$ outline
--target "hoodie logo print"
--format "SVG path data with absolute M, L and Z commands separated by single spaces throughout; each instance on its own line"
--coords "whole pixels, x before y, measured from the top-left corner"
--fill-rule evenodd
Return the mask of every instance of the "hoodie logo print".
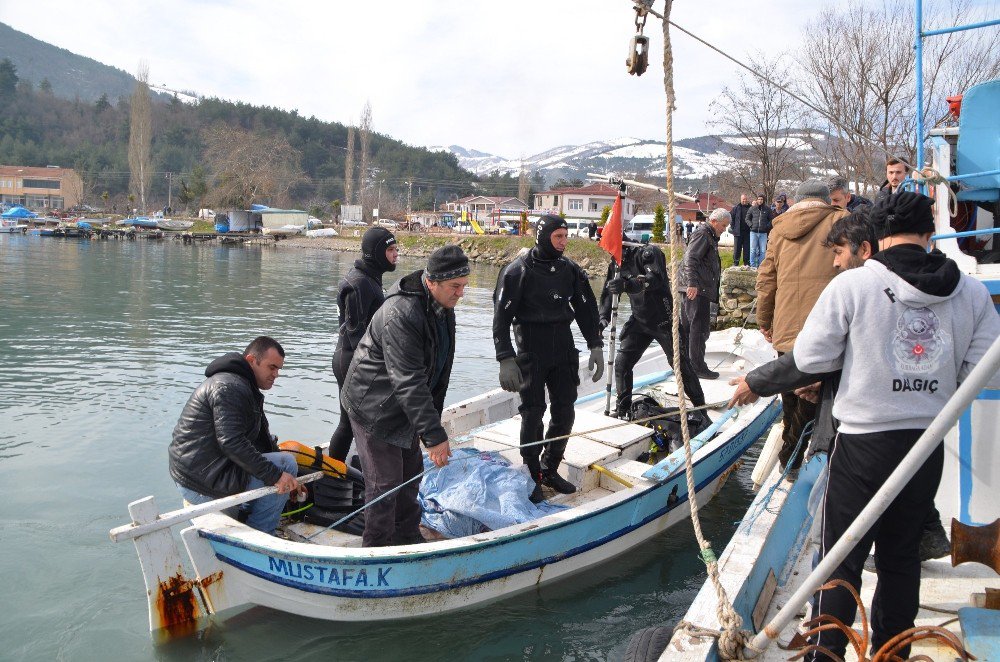
M 905 309 L 897 321 L 896 330 L 891 341 L 892 355 L 899 370 L 906 373 L 926 373 L 937 370 L 949 336 L 941 330 L 940 318 L 928 308 Z

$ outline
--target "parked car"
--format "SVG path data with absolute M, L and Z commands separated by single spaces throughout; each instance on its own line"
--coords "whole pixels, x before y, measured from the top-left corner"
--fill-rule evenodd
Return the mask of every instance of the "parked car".
M 397 229 L 400 227 L 400 223 L 391 219 L 379 219 L 376 224 L 382 227 L 390 229 Z
M 357 220 L 343 220 L 340 224 L 347 227 L 366 227 L 367 225 L 365 222 Z

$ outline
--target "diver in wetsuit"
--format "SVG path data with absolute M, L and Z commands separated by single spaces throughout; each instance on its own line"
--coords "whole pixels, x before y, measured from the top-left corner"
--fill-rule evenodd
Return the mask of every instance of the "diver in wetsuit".
M 339 283 L 338 303 L 339 315 L 339 328 L 337 344 L 332 362 L 332 367 L 339 389 L 341 389 L 354 353 L 374 314 L 384 302 L 383 273 L 394 271 L 398 257 L 398 249 L 394 235 L 383 227 L 372 227 L 366 231 L 362 238 L 362 255 Z M 331 438 L 329 448 L 330 456 L 337 460 L 345 461 L 353 439 L 353 433 L 347 413 L 341 403 L 339 423 Z
M 590 349 L 589 368 L 596 383 L 602 376 L 604 363 L 596 300 L 583 270 L 573 261 L 563 256 L 569 234 L 565 219 L 547 214 L 539 219 L 536 229 L 536 247 L 518 257 L 501 271 L 494 294 L 495 309 L 493 331 L 497 359 L 500 363 L 500 384 L 505 391 L 520 391 L 521 444 L 570 434 L 575 418 L 574 406 L 579 382 L 579 353 L 574 344 L 570 323 L 575 319 Z M 564 456 L 567 438 L 521 449 L 521 455 L 536 485 L 529 499 L 536 504 L 543 499 L 541 485 L 546 485 L 563 494 L 574 493 L 576 488 L 556 472 Z M 547 434 L 543 437 L 546 387 L 549 395 L 551 419 Z M 510 332 L 513 324 L 517 351 L 512 347 Z
M 610 320 L 613 297 L 623 293 L 628 294 L 631 304 L 631 315 L 621 331 L 621 342 L 615 361 L 615 376 L 617 396 L 617 413 L 619 418 L 627 417 L 631 405 L 634 367 L 654 340 L 661 346 L 669 363 L 673 367 L 672 309 L 673 301 L 664 254 L 658 247 L 624 242 L 621 267 L 618 271 L 613 260 L 609 265 L 606 281 L 601 294 L 600 313 L 601 329 L 607 326 Z M 686 396 L 697 407 L 705 404 L 704 392 L 687 355 L 686 336 L 681 328 L 681 371 Z

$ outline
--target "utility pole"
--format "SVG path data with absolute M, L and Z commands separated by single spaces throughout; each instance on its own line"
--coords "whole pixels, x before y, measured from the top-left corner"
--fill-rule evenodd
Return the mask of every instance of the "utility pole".
M 168 183 L 168 195 L 167 208 L 172 210 L 171 198 L 172 190 L 172 174 L 174 173 L 167 171 L 166 176 Z

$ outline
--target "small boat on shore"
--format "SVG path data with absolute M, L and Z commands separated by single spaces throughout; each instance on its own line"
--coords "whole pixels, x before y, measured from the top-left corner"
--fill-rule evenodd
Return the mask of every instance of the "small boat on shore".
M 172 219 L 156 219 L 156 227 L 163 230 L 174 231 L 181 231 L 188 230 L 194 225 L 194 221 L 187 221 Z
M 362 548 L 359 536 L 306 523 L 285 524 L 282 539 L 256 531 L 219 512 L 197 516 L 181 534 L 193 574 L 186 571 L 168 526 L 188 521 L 190 509 L 159 515 L 152 496 L 129 505 L 133 523 L 111 531 L 114 540 L 135 539 L 147 589 L 151 630 L 175 632 L 195 626 L 197 618 L 257 604 L 314 618 L 342 621 L 394 619 L 436 614 L 499 599 L 566 577 L 611 559 L 688 517 L 691 496 L 685 479 L 683 448 L 654 465 L 637 460 L 650 449 L 652 429 L 603 416 L 603 386 L 583 378 L 574 429 L 561 470 L 579 491 L 551 499 L 566 509 L 521 524 L 458 538 L 430 540 L 421 544 L 381 548 Z M 728 410 L 722 404 L 706 411 L 712 424 L 694 440 L 694 483 L 699 505 L 707 503 L 720 489 L 745 451 L 770 427 L 780 412 L 780 401 L 770 397 L 740 411 Z M 515 467 L 520 465 L 518 395 L 496 389 L 446 408 L 442 419 L 457 450 L 468 448 L 501 454 Z M 772 358 L 774 353 L 759 333 L 732 329 L 714 334 L 708 345 L 708 358 L 723 377 L 702 383 L 710 402 L 728 397 L 726 380 Z M 660 348 L 648 352 L 638 367 L 636 385 L 668 402 L 677 389 Z M 164 610 L 164 605 L 184 600 L 183 610 Z
M 2 218 L 0 221 L 0 233 L 17 234 L 25 234 L 28 228 L 27 224 L 21 223 L 15 218 Z

